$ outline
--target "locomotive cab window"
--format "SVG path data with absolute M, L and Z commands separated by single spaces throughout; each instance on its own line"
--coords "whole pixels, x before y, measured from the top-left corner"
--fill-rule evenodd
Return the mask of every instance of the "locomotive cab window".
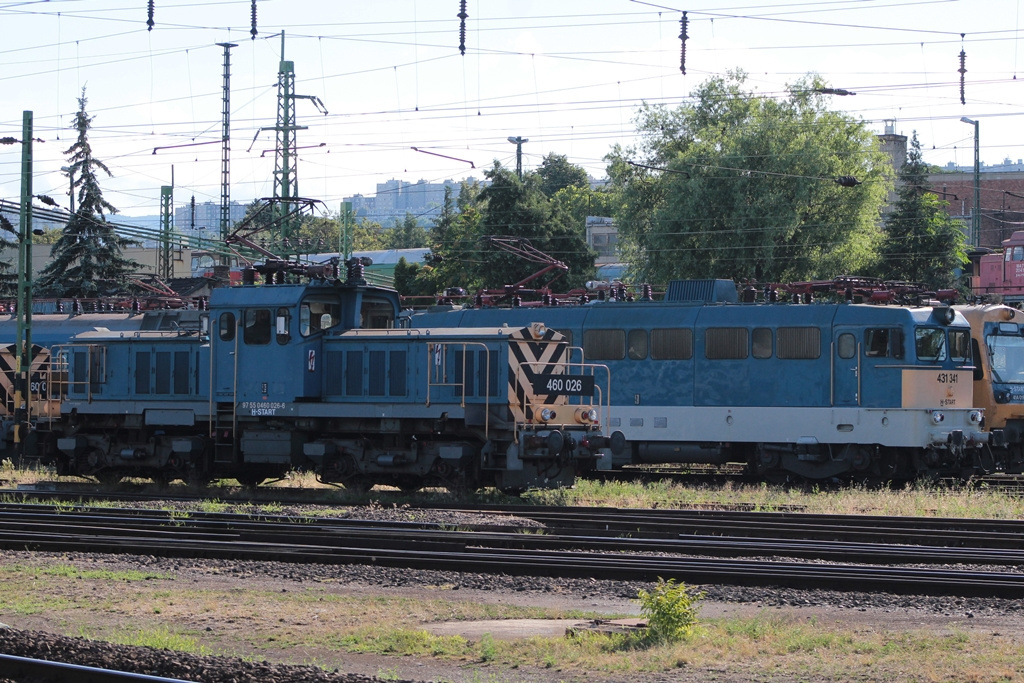
M 243 340 L 246 344 L 253 345 L 264 345 L 270 343 L 272 326 L 271 319 L 271 311 L 268 309 L 246 309 L 244 313 L 244 323 Z
M 286 307 L 281 307 L 277 309 L 276 324 L 276 339 L 277 343 L 283 345 L 289 343 L 291 336 L 290 324 L 291 314 L 291 310 Z
M 394 310 L 392 304 L 386 300 L 372 299 L 368 298 L 363 300 L 360 312 L 360 326 L 364 329 L 389 329 L 394 327 Z
M 915 329 L 915 347 L 918 360 L 932 362 L 941 361 L 945 361 L 947 357 L 946 340 L 946 335 L 944 330 L 939 328 L 928 328 L 920 327 Z
M 232 341 L 235 336 L 235 323 L 236 319 L 234 314 L 230 312 L 226 312 L 221 315 L 219 319 L 219 336 L 222 341 Z
M 864 341 L 864 356 L 869 357 L 883 358 L 881 357 L 903 358 L 903 337 L 902 330 L 898 328 L 870 328 L 865 330 Z
M 300 305 L 300 334 L 305 337 L 332 328 L 340 322 L 340 305 L 334 301 L 318 301 L 314 299 L 307 299 Z
M 955 362 L 966 364 L 970 364 L 971 358 L 970 333 L 966 330 L 949 330 L 949 346 L 951 359 Z

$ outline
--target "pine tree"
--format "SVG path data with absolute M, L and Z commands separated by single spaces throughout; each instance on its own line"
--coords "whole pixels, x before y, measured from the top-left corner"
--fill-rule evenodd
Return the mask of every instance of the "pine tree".
M 921 283 L 932 290 L 955 286 L 956 271 L 968 262 L 965 246 L 965 235 L 945 211 L 947 203 L 927 188 L 928 165 L 922 160 L 920 144 L 915 130 L 907 160 L 899 174 L 898 197 L 893 210 L 886 220 L 886 238 L 880 250 L 880 275 L 886 279 Z
M 103 198 L 98 179 L 99 170 L 113 176 L 104 163 L 93 156 L 88 134 L 93 119 L 87 115 L 85 88 L 78 100 L 79 106 L 72 128 L 78 132 L 78 140 L 66 151 L 69 161 L 69 176 L 72 180 L 72 188 L 77 191 L 77 208 L 51 249 L 52 262 L 40 272 L 37 284 L 38 293 L 46 296 L 90 298 L 132 291 L 129 278 L 141 265 L 121 255 L 123 249 L 137 243 L 118 235 L 106 219 L 106 213 L 116 213 L 116 209 Z

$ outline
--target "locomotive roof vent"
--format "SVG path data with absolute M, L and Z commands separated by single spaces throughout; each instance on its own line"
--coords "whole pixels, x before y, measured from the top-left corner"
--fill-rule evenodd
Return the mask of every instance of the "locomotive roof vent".
M 737 285 L 731 280 L 717 279 L 703 279 L 699 280 L 674 280 L 670 281 L 663 301 L 672 302 L 728 303 L 738 303 Z

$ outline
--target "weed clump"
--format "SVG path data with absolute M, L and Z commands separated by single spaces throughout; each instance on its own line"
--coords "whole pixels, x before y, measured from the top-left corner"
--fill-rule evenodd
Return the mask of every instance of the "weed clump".
M 692 588 L 682 583 L 677 584 L 675 579 L 665 580 L 659 577 L 657 585 L 650 591 L 641 589 L 638 593 L 638 600 L 641 606 L 641 613 L 647 620 L 647 630 L 644 640 L 651 644 L 661 644 L 678 642 L 686 638 L 692 631 L 697 622 L 698 603 L 703 599 L 705 593 L 695 593 Z

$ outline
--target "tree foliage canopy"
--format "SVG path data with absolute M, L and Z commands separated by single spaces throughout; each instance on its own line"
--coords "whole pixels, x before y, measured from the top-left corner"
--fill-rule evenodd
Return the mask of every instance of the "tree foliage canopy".
M 476 277 L 486 288 L 498 288 L 521 281 L 542 268 L 544 264 L 528 261 L 519 256 L 487 244 L 486 239 L 489 235 L 526 239 L 533 248 L 567 265 L 570 271 L 558 282 L 568 288 L 579 285 L 594 275 L 594 254 L 586 245 L 582 227 L 569 224 L 564 213 L 554 211 L 554 206 L 541 190 L 541 177 L 536 173 L 526 173 L 521 181 L 513 171 L 496 164 L 484 174 L 492 183 L 481 191 L 479 198 L 485 205 L 479 238 L 482 242 L 478 258 L 474 264 Z M 532 286 L 544 284 L 548 278 L 531 283 Z
M 545 156 L 536 172 L 541 179 L 540 190 L 549 198 L 553 198 L 558 191 L 568 187 L 581 188 L 589 187 L 589 179 L 585 170 L 581 167 L 573 164 L 569 161 L 567 156 L 552 152 Z
M 861 271 L 870 266 L 881 236 L 877 218 L 891 182 L 891 165 L 864 124 L 826 107 L 826 97 L 818 92 L 826 84 L 811 76 L 790 87 L 787 97 L 764 97 L 744 89 L 745 74 L 737 72 L 707 80 L 693 93 L 691 102 L 674 109 L 644 106 L 636 119 L 642 141 L 638 149 L 616 147 L 608 156 L 610 177 L 623 194 L 615 215 L 624 254 L 638 278 L 655 283 L 686 277 L 751 279 L 764 282 L 824 278 Z M 844 188 L 834 181 L 840 176 L 853 176 L 861 184 Z
M 141 265 L 122 255 L 122 249 L 138 243 L 118 235 L 106 219 L 105 213 L 116 213 L 116 209 L 103 198 L 98 179 L 98 171 L 111 175 L 105 164 L 94 156 L 88 137 L 92 119 L 86 112 L 87 99 L 83 88 L 82 96 L 78 98 L 79 108 L 72 126 L 78 133 L 77 139 L 65 153 L 69 155 L 68 174 L 72 181 L 72 191 L 77 191 L 77 208 L 51 249 L 52 262 L 40 273 L 37 284 L 40 293 L 48 296 L 89 298 L 132 291 L 130 277 Z

